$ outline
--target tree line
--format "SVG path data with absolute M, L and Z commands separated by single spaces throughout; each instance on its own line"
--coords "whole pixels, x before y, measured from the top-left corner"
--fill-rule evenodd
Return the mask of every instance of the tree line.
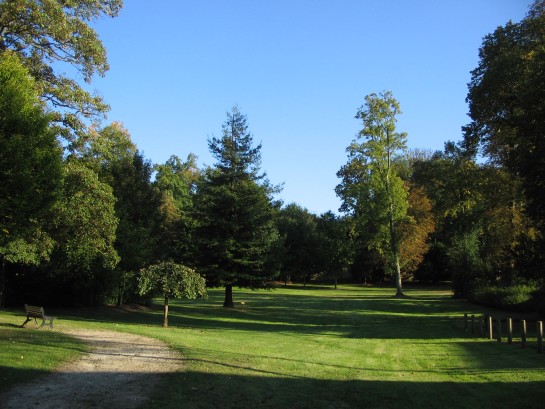
M 108 68 L 105 49 L 88 23 L 102 16 L 116 17 L 123 4 L 118 0 L 82 1 L 74 3 L 8 0 L 0 4 L 0 209 L 1 305 L 29 302 L 68 305 L 90 305 L 140 301 L 169 271 L 198 287 L 174 290 L 170 293 L 203 296 L 202 283 L 191 275 L 195 271 L 205 277 L 207 285 L 225 288 L 224 307 L 234 306 L 233 287 L 266 288 L 274 281 L 306 283 L 319 277 L 336 284 L 339 277 L 363 284 L 394 280 L 397 296 L 403 296 L 403 282 L 411 280 L 426 282 L 450 281 L 457 296 L 480 298 L 506 288 L 524 289 L 520 304 L 543 305 L 545 143 L 543 139 L 545 2 L 536 0 L 523 20 L 500 27 L 483 39 L 478 67 L 472 72 L 467 100 L 471 119 L 458 142 L 447 141 L 443 151 L 407 150 L 407 135 L 395 127 L 402 107 L 390 91 L 368 95 L 355 115 L 363 126 L 347 149 L 347 163 L 341 167 L 336 192 L 343 202 L 339 213 L 314 214 L 295 203 L 285 204 L 276 199 L 282 188 L 270 182 L 261 167 L 261 144 L 255 144 L 246 117 L 236 106 L 227 112 L 220 137 L 211 137 L 207 143 L 216 163 L 201 169 L 192 153 L 183 159 L 173 154 L 164 164 L 152 164 L 138 149 L 121 122 L 102 126 L 96 120 L 109 109 L 102 99 L 88 93 L 77 82 L 56 72 L 57 62 L 72 64 L 88 83 L 96 72 L 103 76 Z

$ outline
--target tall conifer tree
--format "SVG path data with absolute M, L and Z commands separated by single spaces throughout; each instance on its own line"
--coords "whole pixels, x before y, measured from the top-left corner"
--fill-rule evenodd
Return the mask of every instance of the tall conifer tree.
M 253 146 L 253 138 L 248 129 L 246 116 L 240 113 L 239 108 L 235 107 L 227 115 L 227 119 L 223 125 L 223 134 L 221 138 L 212 137 L 209 141 L 209 149 L 217 161 L 214 168 L 208 169 L 198 187 L 196 207 L 199 221 L 198 235 L 200 242 L 201 263 L 209 285 L 225 286 L 225 296 L 224 307 L 234 307 L 232 291 L 234 285 L 250 288 L 264 288 L 273 277 L 270 260 L 271 251 L 278 236 L 273 219 L 273 205 L 272 196 L 275 190 L 269 183 L 265 174 L 260 172 L 261 156 L 261 145 Z

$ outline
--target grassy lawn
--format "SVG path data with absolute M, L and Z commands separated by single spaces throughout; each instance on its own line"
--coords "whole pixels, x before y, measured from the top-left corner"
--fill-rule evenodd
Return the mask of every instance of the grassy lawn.
M 327 286 L 281 288 L 271 291 L 235 290 L 235 301 L 246 301 L 245 308 L 225 309 L 221 307 L 223 293 L 212 289 L 208 301 L 172 303 L 170 307 L 170 329 L 161 329 L 162 315 L 160 308 L 148 311 L 126 312 L 115 310 L 55 312 L 58 327 L 89 327 L 132 332 L 161 339 L 181 351 L 186 369 L 169 380 L 150 406 L 154 408 L 374 408 L 542 408 L 545 400 L 545 354 L 538 354 L 533 343 L 527 348 L 467 336 L 464 331 L 463 312 L 479 314 L 485 310 L 451 298 L 449 290 L 409 289 L 405 299 L 392 298 L 393 289 L 341 286 L 337 291 Z M 3 374 L 13 371 L 24 376 L 35 374 L 28 368 L 20 369 L 17 357 L 32 348 L 33 354 L 41 348 L 66 353 L 52 363 L 67 358 L 82 350 L 79 344 L 53 331 L 22 330 L 9 326 L 24 320 L 21 312 L 0 311 L 0 364 Z M 40 371 L 48 370 L 42 364 Z
M 8 315 L 0 311 L 0 392 L 5 391 L 15 384 L 50 372 L 61 363 L 71 359 L 86 351 L 86 346 L 78 340 L 57 332 L 46 330 L 39 330 L 34 328 L 24 329 L 17 328 L 24 320 L 24 315 L 17 317 L 13 314 Z M 33 322 L 26 325 L 33 327 Z

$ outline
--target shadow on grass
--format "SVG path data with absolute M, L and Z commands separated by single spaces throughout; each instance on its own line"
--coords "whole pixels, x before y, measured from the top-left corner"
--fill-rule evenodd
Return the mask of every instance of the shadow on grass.
M 168 409 L 172 408 L 231 409 L 275 408 L 314 409 L 337 408 L 375 408 L 396 409 L 419 408 L 463 409 L 486 408 L 503 409 L 512 408 L 541 409 L 545 395 L 545 383 L 536 381 L 530 382 L 424 382 L 411 380 L 410 373 L 406 373 L 406 379 L 389 380 L 355 379 L 342 380 L 320 379 L 312 372 L 300 377 L 287 377 L 264 372 L 248 375 L 186 371 L 173 374 L 161 374 L 162 378 L 147 401 L 135 401 L 129 387 L 112 395 L 97 393 L 87 396 L 83 390 L 72 390 L 78 385 L 90 385 L 99 377 L 101 382 L 114 383 L 122 379 L 132 378 L 134 385 L 146 382 L 150 375 L 146 373 L 104 373 L 90 372 L 70 373 L 71 382 L 62 388 L 39 390 L 40 383 L 34 385 L 38 390 L 30 395 L 23 384 L 0 394 L 0 407 L 5 408 L 33 407 L 42 402 L 68 402 L 72 405 L 82 404 L 86 407 L 135 407 Z M 43 372 L 26 369 L 12 375 L 22 380 L 47 374 Z M 361 377 L 370 376 L 362 368 Z
M 463 312 L 475 312 L 474 307 L 463 301 L 451 298 L 448 291 L 439 290 L 413 289 L 407 291 L 407 298 L 394 298 L 391 289 L 377 288 L 346 287 L 335 290 L 331 288 L 316 286 L 304 288 L 291 286 L 286 289 L 282 287 L 275 291 L 236 290 L 237 299 L 245 302 L 245 309 L 239 303 L 235 309 L 221 308 L 223 291 L 219 289 L 211 290 L 209 300 L 190 302 L 172 301 L 169 308 L 169 326 L 174 327 L 187 327 L 206 330 L 229 330 L 333 335 L 347 338 L 414 339 L 463 338 L 469 336 L 464 331 Z M 62 318 L 91 322 L 160 326 L 162 322 L 162 306 L 158 304 L 153 308 L 142 311 L 111 308 L 74 310 L 57 313 Z
M 13 328 L 22 328 L 21 325 L 17 325 L 12 323 L 0 323 L 0 327 Z
M 521 407 L 534 409 L 541 408 L 545 393 L 543 382 L 493 382 L 485 383 L 463 382 L 414 382 L 410 379 L 391 381 L 357 380 L 338 380 L 316 379 L 311 372 L 308 377 L 252 376 L 197 372 L 185 372 L 176 376 L 161 393 L 156 395 L 148 408 L 239 408 L 291 408 L 298 409 L 311 408 L 315 409 L 328 408 L 440 408 L 444 409 L 453 408 L 508 408 Z

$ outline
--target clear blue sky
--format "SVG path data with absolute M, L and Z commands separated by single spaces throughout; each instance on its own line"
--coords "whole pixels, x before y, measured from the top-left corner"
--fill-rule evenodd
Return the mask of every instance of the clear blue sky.
M 273 184 L 285 183 L 281 197 L 286 204 L 295 202 L 317 214 L 330 210 L 337 211 L 340 203 L 333 190 L 339 181 L 335 174 L 346 161 L 346 149 L 361 126 L 354 116 L 367 94 L 391 89 L 404 113 L 399 117 L 398 130 L 407 132 L 409 148 L 440 150 L 446 140 L 460 140 L 462 126 L 468 123 L 466 97 L 470 73 L 478 64 L 478 50 L 484 36 L 509 20 L 518 21 L 527 13 L 530 0 L 328 0 L 169 0 L 163 1 L 125 0 L 125 6 L 118 18 L 98 21 L 95 27 L 107 49 L 111 68 L 104 79 L 98 78 L 91 84 L 112 107 L 107 120 L 124 122 L 140 151 L 154 163 L 163 163 L 174 153 L 183 159 L 191 152 L 199 156 L 199 165 L 215 163 L 208 152 L 207 137 L 220 135 L 226 111 L 236 104 L 247 117 L 255 142 L 262 142 L 262 167 Z

